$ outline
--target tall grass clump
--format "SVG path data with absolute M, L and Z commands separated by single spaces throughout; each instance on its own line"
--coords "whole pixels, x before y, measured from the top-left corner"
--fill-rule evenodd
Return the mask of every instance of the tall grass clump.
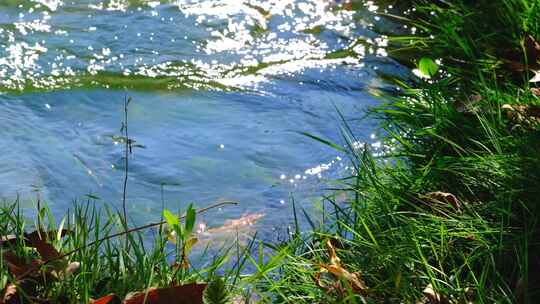
M 99 210 L 93 206 L 91 201 L 79 204 L 59 222 L 55 221 L 47 207 L 42 207 L 33 223 L 24 217 L 18 201 L 0 208 L 1 261 L 0 266 L 0 283 L 5 286 L 0 303 L 93 303 L 94 299 L 110 295 L 118 300 L 132 297 L 132 303 L 144 303 L 136 300 L 138 293 L 156 293 L 161 302 L 150 301 L 146 303 L 164 303 L 163 296 L 157 288 L 163 288 L 181 301 L 186 295 L 191 295 L 190 302 L 203 303 L 202 291 L 209 283 L 210 300 L 205 302 L 211 304 L 232 296 L 230 285 L 233 280 L 237 280 L 245 265 L 236 254 L 237 245 L 233 242 L 217 251 L 202 250 L 195 264 L 184 254 L 186 247 L 184 243 L 188 238 L 179 237 L 171 244 L 171 229 L 169 223 L 165 221 L 147 225 L 146 230 L 136 226 L 126 232 L 121 212 L 113 212 L 107 208 Z M 197 298 L 197 289 L 202 294 Z M 238 263 L 232 266 L 236 258 Z M 187 287 L 183 291 L 178 287 Z
M 534 77 L 540 68 L 540 0 L 464 1 L 419 1 L 412 1 L 408 11 L 401 15 L 386 13 L 382 15 L 417 30 L 409 35 L 391 36 L 389 53 L 401 62 L 419 70 L 421 78 L 394 79 L 400 90 L 398 95 L 385 96 L 386 102 L 370 110 L 371 117 L 380 120 L 384 155 L 375 154 L 357 140 L 348 125 L 355 122 L 343 120 L 343 145 L 320 141 L 337 149 L 347 156 L 354 169 L 353 174 L 338 181 L 324 200 L 324 221 L 321 225 L 310 219 L 314 229 L 308 233 L 293 233 L 288 242 L 269 246 L 275 257 L 266 263 L 256 262 L 260 287 L 271 301 L 279 302 L 316 303 L 537 303 L 538 297 L 538 225 L 540 195 L 540 92 Z

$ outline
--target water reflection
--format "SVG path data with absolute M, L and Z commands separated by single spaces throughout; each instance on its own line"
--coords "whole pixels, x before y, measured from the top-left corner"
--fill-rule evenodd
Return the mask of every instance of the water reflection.
M 308 205 L 326 179 L 349 173 L 351 168 L 332 149 L 317 144 L 297 132 L 302 131 L 339 141 L 339 123 L 335 106 L 351 117 L 358 116 L 364 107 L 377 103 L 367 91 L 387 88 L 378 73 L 402 73 L 401 67 L 386 56 L 387 39 L 370 30 L 377 19 L 370 10 L 376 9 L 371 1 L 355 2 L 312 0 L 210 0 L 204 1 L 82 0 L 78 1 L 26 0 L 0 2 L 0 185 L 0 197 L 11 198 L 19 193 L 31 198 L 36 188 L 60 215 L 74 200 L 92 192 L 114 206 L 121 196 L 123 169 L 123 146 L 118 136 L 122 115 L 122 101 L 127 94 L 135 99 L 129 109 L 130 133 L 146 149 L 136 149 L 132 156 L 129 185 L 129 213 L 135 221 L 144 222 L 161 214 L 162 187 L 166 208 L 177 209 L 193 201 L 202 206 L 221 199 L 240 200 L 241 206 L 219 211 L 216 216 L 205 220 L 210 225 L 247 214 L 267 214 L 256 224 L 272 226 L 290 222 L 290 192 L 294 192 L 300 204 Z M 373 124 L 368 121 L 353 126 L 363 141 L 370 142 Z
M 0 85 L 5 90 L 45 90 L 77 87 L 150 88 L 165 89 L 186 88 L 225 89 L 256 88 L 259 83 L 277 77 L 290 76 L 308 68 L 326 68 L 344 64 L 357 65 L 366 54 L 385 56 L 386 39 L 371 33 L 369 25 L 355 22 L 355 18 L 366 12 L 348 9 L 347 5 L 338 1 L 305 0 L 241 1 L 234 0 L 206 1 L 62 1 L 28 0 L 16 5 L 4 4 L 0 16 L 0 38 L 2 42 L 0 56 Z M 373 6 L 368 0 L 366 7 L 367 12 Z M 359 39 L 366 43 L 358 44 Z

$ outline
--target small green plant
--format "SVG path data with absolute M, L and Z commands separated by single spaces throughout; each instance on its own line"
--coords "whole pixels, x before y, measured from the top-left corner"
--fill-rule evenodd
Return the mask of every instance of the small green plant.
M 184 269 L 189 267 L 187 258 L 193 247 L 197 243 L 198 239 L 193 236 L 193 231 L 196 219 L 196 212 L 191 203 L 186 210 L 184 225 L 181 225 L 178 216 L 165 209 L 163 215 L 169 227 L 167 237 L 169 241 L 175 244 L 180 243 L 180 264 Z
M 225 304 L 229 303 L 230 299 L 229 294 L 227 290 L 227 286 L 221 276 L 216 276 L 208 285 L 205 290 L 203 299 L 205 304 Z

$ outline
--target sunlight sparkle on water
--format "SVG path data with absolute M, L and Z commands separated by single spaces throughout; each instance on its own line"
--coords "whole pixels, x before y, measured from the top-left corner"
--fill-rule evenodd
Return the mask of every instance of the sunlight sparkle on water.
M 366 54 L 366 46 L 356 45 L 351 54 L 329 59 L 329 53 L 348 48 L 347 37 L 354 37 L 353 33 L 363 29 L 363 24 L 354 22 L 354 12 L 339 8 L 339 2 L 314 0 L 239 1 L 235 0 L 203 1 L 146 1 L 139 5 L 126 0 L 96 1 L 87 5 L 57 0 L 32 0 L 26 11 L 8 7 L 6 14 L 15 18 L 14 28 L 0 27 L 0 69 L 0 90 L 24 90 L 28 88 L 50 89 L 89 86 L 131 85 L 130 77 L 170 78 L 163 89 L 182 87 L 213 89 L 259 89 L 259 84 L 281 75 L 291 75 L 312 68 L 321 68 L 342 64 L 359 65 Z M 186 40 L 193 44 L 193 50 L 197 56 L 178 56 L 178 42 Z M 377 46 L 372 53 L 385 57 L 386 39 L 376 38 L 372 43 Z M 335 33 L 346 40 L 340 45 L 339 41 L 332 41 L 332 45 L 316 31 Z M 73 11 L 87 17 L 88 22 L 64 24 Z M 123 20 L 135 16 L 141 24 L 158 21 L 159 28 L 140 26 Z M 176 29 L 192 22 L 200 32 L 187 34 Z M 88 76 L 97 76 L 105 73 L 115 76 L 90 80 Z M 372 2 L 368 0 L 366 10 L 376 9 Z M 155 40 L 164 45 L 159 51 L 155 49 Z M 103 23 L 114 25 L 106 29 L 102 28 Z M 99 14 L 103 10 L 110 11 L 107 15 Z M 219 88 L 211 83 L 222 84 Z M 137 38 L 136 45 L 130 42 Z

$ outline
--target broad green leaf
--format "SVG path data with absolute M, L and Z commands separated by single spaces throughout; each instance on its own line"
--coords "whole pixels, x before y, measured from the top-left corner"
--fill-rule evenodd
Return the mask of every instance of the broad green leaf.
M 433 60 L 431 58 L 423 57 L 419 60 L 418 64 L 418 68 L 421 73 L 425 76 L 430 78 L 434 76 L 437 72 L 439 68 L 438 64 Z
M 168 210 L 166 208 L 163 212 L 163 215 L 167 223 L 173 230 L 177 230 L 180 225 L 179 218 Z
M 195 224 L 196 216 L 196 212 L 192 205 L 193 204 L 190 204 L 187 209 L 186 213 L 185 222 L 185 236 L 183 237 L 187 238 L 191 235 Z

